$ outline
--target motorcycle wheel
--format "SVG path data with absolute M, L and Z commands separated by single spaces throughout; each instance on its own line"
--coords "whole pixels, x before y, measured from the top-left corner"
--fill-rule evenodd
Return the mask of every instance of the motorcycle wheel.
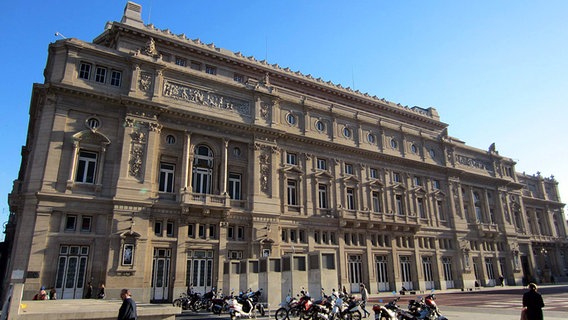
M 179 299 L 175 299 L 172 304 L 175 307 L 180 307 L 182 306 L 182 302 L 181 299 L 177 298 Z
M 196 300 L 192 305 L 192 310 L 196 312 L 197 312 L 203 308 L 203 304 L 201 300 Z
M 298 319 L 300 318 L 300 314 L 298 310 L 296 309 L 289 309 L 287 315 L 287 319 Z
M 281 307 L 275 313 L 275 319 L 278 320 L 286 320 L 288 317 L 288 312 L 285 308 Z
M 213 305 L 211 309 L 214 314 L 221 314 L 222 308 L 221 306 L 217 305 Z

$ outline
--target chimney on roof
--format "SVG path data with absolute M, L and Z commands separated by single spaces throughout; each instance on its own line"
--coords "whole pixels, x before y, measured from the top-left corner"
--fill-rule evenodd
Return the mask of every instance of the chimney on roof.
M 120 22 L 125 24 L 139 27 L 143 27 L 145 25 L 144 24 L 141 17 L 142 6 L 138 4 L 130 1 L 128 1 L 125 8 L 123 17 L 122 18 Z

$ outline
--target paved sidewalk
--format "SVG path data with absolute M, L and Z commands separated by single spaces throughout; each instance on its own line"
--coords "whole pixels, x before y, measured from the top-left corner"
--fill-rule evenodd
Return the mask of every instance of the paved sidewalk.
M 447 317 L 450 320 L 458 319 L 463 320 L 495 319 L 502 320 L 520 320 L 521 308 L 502 309 L 467 307 L 442 307 L 441 310 L 443 315 Z M 548 311 L 544 307 L 544 319 L 549 320 L 566 320 L 568 316 L 565 312 L 552 311 Z

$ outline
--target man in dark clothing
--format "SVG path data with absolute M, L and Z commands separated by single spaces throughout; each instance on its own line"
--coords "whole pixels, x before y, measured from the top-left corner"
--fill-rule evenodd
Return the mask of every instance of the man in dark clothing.
M 119 314 L 118 315 L 117 320 L 137 320 L 137 310 L 136 304 L 131 297 L 131 292 L 127 289 L 122 289 L 120 295 L 123 302 L 119 310 Z
M 537 285 L 531 282 L 528 286 L 529 290 L 523 294 L 523 308 L 526 308 L 526 312 L 527 320 L 543 320 L 543 315 L 542 308 L 545 306 L 542 298 L 541 294 L 537 292 Z

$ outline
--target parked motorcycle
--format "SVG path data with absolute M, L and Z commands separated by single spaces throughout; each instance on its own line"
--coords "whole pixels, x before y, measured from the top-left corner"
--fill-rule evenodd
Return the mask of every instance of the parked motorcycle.
M 265 311 L 264 307 L 261 302 L 260 304 L 261 288 L 255 292 L 249 289 L 249 291 L 242 293 L 242 292 L 236 297 L 232 294 L 232 298 L 228 300 L 230 319 L 232 320 L 236 318 L 255 318 L 257 310 L 261 316 L 265 316 Z
M 311 313 L 310 313 L 313 302 L 310 297 L 308 292 L 302 289 L 295 299 L 289 292 L 286 298 L 285 302 L 281 303 L 279 309 L 275 312 L 275 316 L 276 320 L 297 319 L 311 319 L 312 317 Z
M 435 301 L 436 298 L 434 292 L 424 298 L 420 298 L 419 300 L 410 300 L 408 306 L 408 311 L 400 309 L 398 315 L 399 319 L 406 320 L 424 319 L 427 320 L 447 320 L 447 318 L 441 314 L 439 309 Z
M 397 303 L 400 299 L 400 297 L 398 297 L 383 306 L 379 305 L 374 305 L 372 309 L 374 311 L 375 315 L 375 320 L 398 320 L 398 315 L 400 312 L 400 308 Z
M 229 311 L 229 307 L 228 302 L 231 297 L 230 295 L 224 296 L 223 297 L 222 292 L 219 293 L 219 294 L 212 299 L 211 300 L 212 305 L 211 307 L 211 311 L 215 314 L 220 314 L 225 311 Z

